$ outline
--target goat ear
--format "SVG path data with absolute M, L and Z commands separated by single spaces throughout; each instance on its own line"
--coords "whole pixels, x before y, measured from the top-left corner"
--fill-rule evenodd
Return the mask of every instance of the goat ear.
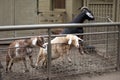
M 83 39 L 79 38 L 80 41 L 85 41 Z
M 68 41 L 68 44 L 71 45 L 72 41 L 71 37 Z

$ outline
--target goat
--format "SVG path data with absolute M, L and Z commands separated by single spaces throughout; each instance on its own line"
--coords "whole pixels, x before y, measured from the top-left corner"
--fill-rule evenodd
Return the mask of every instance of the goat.
M 82 23 L 86 20 L 94 20 L 94 16 L 92 12 L 86 7 L 82 7 L 81 9 L 81 13 L 74 18 L 70 23 Z M 79 33 L 83 33 L 83 28 L 82 27 L 78 27 L 76 28 L 66 28 L 60 33 L 63 34 L 68 34 Z
M 71 49 L 73 47 L 79 48 L 80 47 L 79 42 L 79 41 L 83 41 L 83 40 L 75 35 L 72 35 L 70 34 L 65 37 L 57 37 L 52 40 L 51 41 L 52 50 L 50 51 L 52 51 L 51 58 L 53 60 L 57 59 L 64 56 L 64 55 L 68 54 L 68 53 Z M 47 52 L 47 48 L 41 48 L 40 46 L 40 50 L 39 53 L 37 57 L 36 64 L 35 62 L 36 67 L 37 67 L 40 61 L 43 60 L 42 63 L 42 65 L 46 66 L 47 61 L 47 57 L 48 53 Z M 81 52 L 84 53 L 82 47 L 81 48 Z M 45 43 L 44 46 L 47 46 L 48 43 Z M 71 60 L 68 56 L 68 60 L 71 61 Z
M 90 20 L 88 21 L 93 20 L 95 19 L 93 14 L 87 7 L 83 7 L 78 9 L 82 10 L 81 11 L 81 13 L 76 16 L 70 23 L 82 23 L 86 20 Z M 60 28 L 57 32 L 54 31 L 53 33 L 68 34 L 72 34 L 79 33 L 84 33 L 83 27 L 77 27 L 73 28 L 64 28 L 61 32 Z M 83 39 L 83 35 L 76 35 L 78 36 L 82 39 Z M 83 46 L 83 42 L 81 42 L 82 47 Z M 81 47 L 80 49 L 79 47 L 79 53 L 80 51 Z
M 74 18 L 70 23 L 82 23 L 86 20 L 94 20 L 94 16 L 92 12 L 86 7 L 82 7 L 81 9 L 81 13 Z M 60 33 L 63 34 L 70 34 L 79 33 L 83 33 L 84 32 L 82 27 L 77 27 L 75 28 L 66 28 Z M 83 39 L 83 36 L 80 37 Z M 79 9 L 80 9 L 80 8 L 79 7 Z
M 6 56 L 6 72 L 11 71 L 11 69 L 13 65 L 13 63 L 20 61 L 23 61 L 25 68 L 25 72 L 29 71 L 27 68 L 26 60 L 26 56 L 28 56 L 30 60 L 30 64 L 32 68 L 33 67 L 34 69 L 35 66 L 33 64 L 32 54 L 33 50 L 32 51 L 33 47 L 37 46 L 42 47 L 43 47 L 44 41 L 43 37 L 38 36 L 40 37 L 35 37 L 28 39 L 16 40 L 11 43 L 8 48 L 8 52 Z

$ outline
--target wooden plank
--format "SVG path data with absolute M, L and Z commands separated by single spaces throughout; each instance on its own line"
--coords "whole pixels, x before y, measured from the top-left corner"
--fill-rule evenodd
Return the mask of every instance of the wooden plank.
M 13 0 L 0 0 L 0 25 L 10 25 L 14 24 L 14 19 L 13 21 L 14 17 L 14 13 L 13 11 L 14 9 L 13 10 L 14 3 L 13 5 Z
M 113 4 L 113 2 L 91 2 L 88 4 Z
M 47 11 L 49 12 L 44 12 L 39 15 L 39 23 L 61 23 L 65 22 L 65 18 L 66 20 L 65 16 L 66 16 L 65 12 L 61 12 L 51 11 Z

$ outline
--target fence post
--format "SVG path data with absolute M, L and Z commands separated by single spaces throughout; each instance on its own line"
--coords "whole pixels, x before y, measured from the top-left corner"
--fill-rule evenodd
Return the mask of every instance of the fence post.
M 4 80 L 2 78 L 2 74 L 1 70 L 3 67 L 1 63 L 1 60 L 0 63 L 0 80 Z
M 49 27 L 48 32 L 48 57 L 47 68 L 48 72 L 47 70 L 48 73 L 48 77 L 47 80 L 51 80 L 51 31 Z
M 118 48 L 117 51 L 118 49 L 117 56 L 117 70 L 120 70 L 120 26 L 118 26 L 118 32 L 119 30 L 118 35 Z

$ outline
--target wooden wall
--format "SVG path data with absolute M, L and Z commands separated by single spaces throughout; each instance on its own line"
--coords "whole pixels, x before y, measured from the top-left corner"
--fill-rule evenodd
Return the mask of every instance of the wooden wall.
M 14 15 L 13 11 L 14 9 L 13 4 L 13 0 L 0 0 L 0 25 L 12 25 L 14 22 L 14 18 L 13 15 L 14 17 L 13 13 Z

